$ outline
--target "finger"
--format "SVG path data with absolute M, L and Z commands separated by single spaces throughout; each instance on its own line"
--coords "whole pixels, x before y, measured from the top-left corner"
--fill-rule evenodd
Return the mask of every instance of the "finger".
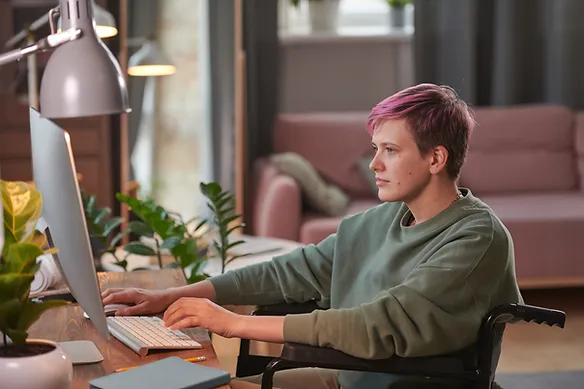
M 101 295 L 102 299 L 110 295 L 110 294 L 118 292 L 124 290 L 123 288 L 109 288 L 107 289 L 101 293 Z
M 179 330 L 185 328 L 194 327 L 198 326 L 198 321 L 196 317 L 189 317 L 178 321 L 168 328 L 172 330 Z
M 166 310 L 163 316 L 163 320 L 165 320 L 177 311 L 182 309 L 196 302 L 196 299 L 192 298 L 180 298 L 171 304 Z
M 116 303 L 134 303 L 135 301 L 136 292 L 132 290 L 123 290 L 111 294 L 102 300 L 103 305 L 106 305 Z
M 191 305 L 187 305 L 178 310 L 177 310 L 168 316 L 166 320 L 163 320 L 166 326 L 168 327 L 185 318 L 191 317 L 194 318 L 198 317 L 200 313 L 198 308 Z
M 129 307 L 123 308 L 118 309 L 115 313 L 115 316 L 130 316 L 139 314 L 147 310 L 146 309 L 147 302 L 144 302 L 137 305 Z
M 164 323 L 165 326 L 169 327 L 179 321 L 189 317 L 193 317 L 190 315 L 184 310 L 178 310 L 165 319 L 163 319 Z

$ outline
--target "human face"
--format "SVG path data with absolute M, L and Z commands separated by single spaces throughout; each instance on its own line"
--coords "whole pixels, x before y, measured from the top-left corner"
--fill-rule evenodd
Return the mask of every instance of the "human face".
M 431 158 L 422 156 L 408 128 L 408 123 L 404 120 L 386 120 L 377 127 L 372 136 L 372 144 L 375 154 L 369 166 L 375 173 L 379 199 L 385 202 L 402 201 L 406 202 L 417 197 L 428 184 L 432 175 L 430 171 Z

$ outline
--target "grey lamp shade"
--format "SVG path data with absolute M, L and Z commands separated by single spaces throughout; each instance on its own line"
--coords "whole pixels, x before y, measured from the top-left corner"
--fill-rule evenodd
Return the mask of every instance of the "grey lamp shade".
M 114 36 L 118 34 L 118 30 L 116 24 L 115 19 L 109 11 L 97 4 L 94 4 L 94 13 L 95 29 L 98 36 L 103 39 L 108 38 Z M 57 25 L 59 31 L 61 31 L 62 23 L 62 17 L 59 17 Z
M 155 42 L 150 40 L 145 42 L 137 52 L 131 56 L 128 62 L 128 74 L 134 76 L 157 76 L 170 75 L 176 73 L 176 68 L 159 48 Z
M 79 1 L 71 0 L 60 0 L 61 10 L 66 9 L 68 2 L 72 2 L 69 9 L 74 10 L 78 2 L 79 15 L 74 11 L 70 18 L 62 14 L 64 31 L 70 28 L 80 28 L 83 34 L 81 38 L 63 45 L 54 50 L 48 60 L 41 80 L 40 97 L 40 110 L 42 115 L 47 118 L 66 118 L 105 115 L 130 112 L 129 102 L 126 82 L 117 59 L 113 55 L 107 47 L 96 34 L 92 21 L 88 17 L 91 13 L 92 0 Z
M 112 14 L 102 7 L 96 4 L 94 10 L 94 18 L 96 26 L 97 35 L 101 38 L 106 38 L 111 37 L 117 35 L 118 31 L 116 25 L 115 19 Z

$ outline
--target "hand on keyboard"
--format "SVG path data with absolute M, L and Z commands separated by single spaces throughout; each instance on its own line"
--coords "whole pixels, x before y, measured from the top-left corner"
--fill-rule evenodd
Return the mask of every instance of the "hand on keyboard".
M 164 325 L 173 330 L 199 326 L 211 331 L 221 336 L 228 338 L 237 336 L 243 323 L 239 315 L 225 309 L 219 306 L 208 299 L 202 298 L 181 298 L 171 304 L 165 312 L 163 317 Z
M 173 302 L 173 298 L 167 290 L 150 290 L 134 288 L 112 288 L 105 290 L 102 294 L 102 302 L 104 306 L 116 303 L 134 305 L 129 307 L 121 309 L 116 312 L 116 316 L 147 315 L 157 314 L 162 312 Z

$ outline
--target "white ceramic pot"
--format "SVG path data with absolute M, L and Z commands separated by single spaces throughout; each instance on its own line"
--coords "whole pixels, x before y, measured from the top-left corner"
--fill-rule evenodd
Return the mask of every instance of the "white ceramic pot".
M 4 346 L 0 347 L 0 375 L 1 379 L 0 388 L 5 389 L 69 389 L 73 376 L 73 366 L 69 357 L 60 346 L 53 342 L 45 340 L 29 339 L 26 346 L 17 354 L 11 346 Z
M 336 32 L 338 22 L 339 8 L 340 0 L 309 0 L 308 4 L 310 23 L 312 32 L 322 33 L 323 32 Z
M 404 28 L 406 23 L 406 11 L 405 7 L 390 7 L 390 13 L 389 11 L 390 20 L 390 24 L 391 28 Z

